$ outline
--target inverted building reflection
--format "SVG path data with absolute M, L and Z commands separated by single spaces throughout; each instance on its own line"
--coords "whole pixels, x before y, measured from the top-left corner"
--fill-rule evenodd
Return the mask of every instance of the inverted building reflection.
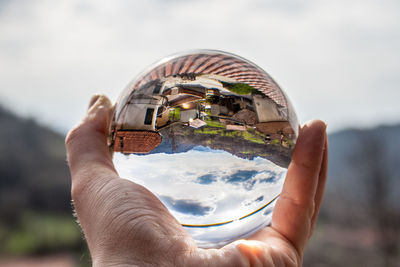
M 170 142 L 174 143 L 174 139 L 179 138 L 179 143 L 206 146 L 214 149 L 235 150 L 235 154 L 240 156 L 263 155 L 273 148 L 287 149 L 289 153 L 295 141 L 295 133 L 288 119 L 288 107 L 280 105 L 263 93 L 250 85 L 238 82 L 233 79 L 210 74 L 189 74 L 177 75 L 151 81 L 132 91 L 125 98 L 125 104 L 116 115 L 113 133 L 114 151 L 125 153 L 149 153 L 159 146 L 163 142 Z M 236 147 L 230 149 L 229 144 Z

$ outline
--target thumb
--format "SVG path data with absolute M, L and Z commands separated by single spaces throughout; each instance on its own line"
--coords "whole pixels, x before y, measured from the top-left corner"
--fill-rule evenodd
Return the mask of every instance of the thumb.
M 66 138 L 66 144 L 67 158 L 72 178 L 72 183 L 74 183 L 74 178 L 80 177 L 92 177 L 97 175 L 89 172 L 111 172 L 116 173 L 112 161 L 107 142 L 107 135 L 112 109 L 111 101 L 105 95 L 94 95 L 91 100 L 88 111 L 82 121 L 69 132 Z M 83 172 L 86 175 L 76 175 Z M 85 183 L 87 181 L 80 181 Z

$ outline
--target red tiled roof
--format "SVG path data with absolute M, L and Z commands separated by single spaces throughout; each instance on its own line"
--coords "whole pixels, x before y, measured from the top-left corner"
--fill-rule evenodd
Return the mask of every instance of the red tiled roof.
M 282 91 L 275 81 L 264 71 L 260 68 L 240 58 L 232 56 L 228 54 L 224 54 L 217 52 L 201 52 L 197 54 L 186 55 L 170 59 L 170 60 L 158 66 L 151 71 L 140 78 L 136 84 L 130 89 L 133 90 L 153 80 L 167 76 L 189 73 L 204 74 L 212 74 L 232 78 L 240 82 L 248 84 L 252 86 L 265 94 L 278 104 L 287 107 L 286 99 Z
M 115 133 L 114 150 L 115 152 L 130 153 L 148 153 L 158 146 L 159 146 L 162 140 L 161 135 L 157 132 L 153 131 L 137 130 L 120 130 Z

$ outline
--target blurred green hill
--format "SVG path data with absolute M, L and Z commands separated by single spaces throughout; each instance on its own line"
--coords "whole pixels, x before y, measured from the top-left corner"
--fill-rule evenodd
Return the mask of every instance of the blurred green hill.
M 400 125 L 395 126 L 384 126 L 366 130 L 351 129 L 334 133 L 329 136 L 329 172 L 326 192 L 319 220 L 304 259 L 304 266 L 398 266 L 400 251 L 400 163 Z M 75 256 L 81 266 L 89 263 L 87 251 L 79 229 L 72 215 L 70 200 L 70 179 L 65 157 L 64 136 L 38 124 L 33 120 L 18 117 L 0 107 L 0 257 L 41 255 L 65 252 Z M 79 259 L 83 254 L 85 259 Z
M 65 158 L 64 140 L 61 135 L 49 129 L 39 125 L 31 119 L 22 119 L 0 108 L 0 178 L 0 203 L 8 203 L 0 206 L 0 214 L 8 216 L 2 218 L 11 222 L 19 216 L 19 212 L 25 209 L 45 211 L 60 213 L 70 212 L 70 198 L 68 189 L 70 185 L 69 173 Z
M 70 183 L 69 172 L 65 158 L 64 140 L 63 136 L 45 127 L 38 125 L 34 120 L 21 118 L 14 115 L 0 107 L 0 225 L 0 255 L 9 257 L 42 254 L 69 251 L 79 252 L 84 245 L 77 225 L 72 215 L 70 192 Z

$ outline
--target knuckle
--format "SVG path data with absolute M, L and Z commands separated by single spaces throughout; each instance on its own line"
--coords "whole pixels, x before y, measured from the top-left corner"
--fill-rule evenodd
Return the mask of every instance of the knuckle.
M 314 200 L 310 198 L 298 199 L 290 195 L 285 194 L 281 194 L 280 199 L 281 199 L 292 206 L 294 210 L 300 211 L 307 216 L 307 218 L 311 220 L 312 217 L 314 213 L 315 205 L 315 204 Z
M 73 179 L 73 181 L 71 185 L 71 197 L 74 202 L 79 202 L 79 200 L 85 193 L 85 189 L 86 191 L 87 184 L 85 184 L 81 182 L 79 182 L 79 178 L 76 177 L 74 177 L 78 179 Z
M 80 124 L 79 124 L 71 129 L 68 133 L 65 139 L 65 145 L 68 146 L 75 141 L 77 137 L 80 136 L 82 129 L 83 126 L 81 122 Z

